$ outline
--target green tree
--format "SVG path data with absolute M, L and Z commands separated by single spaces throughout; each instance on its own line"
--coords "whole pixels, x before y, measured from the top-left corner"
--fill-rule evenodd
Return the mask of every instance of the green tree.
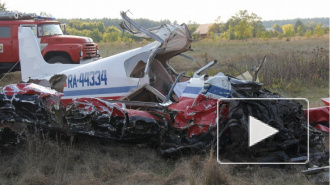
M 305 32 L 305 28 L 303 26 L 299 25 L 297 28 L 297 32 L 296 33 L 300 36 L 304 36 Z
M 187 26 L 190 33 L 191 34 L 192 34 L 196 31 L 199 26 L 200 25 L 195 22 L 191 22 L 193 21 L 189 20 Z
M 109 26 L 106 30 L 105 32 L 108 33 L 116 32 L 119 33 L 121 32 L 117 27 L 113 26 Z
M 4 1 L 2 4 L 1 0 L 0 1 L 0 11 L 6 11 L 7 10 L 6 5 L 6 4 Z
M 283 33 L 283 31 L 280 25 L 276 23 L 271 27 L 274 29 L 278 32 L 281 33 Z
M 85 22 L 84 21 L 81 25 L 80 30 L 91 30 L 92 28 L 91 23 Z
M 105 27 L 104 23 L 100 21 L 101 22 L 97 22 L 96 24 L 96 28 L 101 32 L 104 33 L 106 29 L 105 28 Z
M 213 39 L 213 40 L 215 39 L 214 36 L 215 33 L 219 33 L 221 32 L 220 27 L 220 21 L 221 17 L 219 16 L 218 16 L 214 23 L 210 26 L 209 26 L 207 34 L 207 37 Z
M 283 32 L 286 37 L 290 38 L 295 35 L 295 33 L 294 28 L 292 24 L 285 24 L 287 25 L 283 25 L 282 28 Z
M 260 36 L 263 31 L 265 31 L 265 29 L 261 21 L 262 19 L 254 13 L 249 14 L 247 10 L 240 10 L 240 11 L 230 18 L 227 22 L 225 26 L 226 29 L 229 29 L 230 26 L 235 29 L 236 25 L 240 24 L 241 21 L 247 21 L 247 23 L 251 26 L 249 29 L 251 28 L 252 36 L 255 37 Z M 241 26 L 245 24 L 246 26 L 246 23 L 241 23 Z
M 314 21 L 309 22 L 305 23 L 305 30 L 311 29 L 309 30 L 313 31 L 314 29 L 317 25 L 318 24 Z
M 300 26 L 304 27 L 303 23 L 298 19 L 295 24 L 294 29 L 297 34 L 298 31 L 298 27 Z
M 211 32 L 216 33 L 220 33 L 220 25 L 216 23 L 212 24 L 210 27 L 209 25 L 208 32 L 208 33 Z
M 223 34 L 222 33 L 220 38 L 224 39 L 228 39 L 231 40 L 235 39 L 235 35 L 233 27 L 232 29 L 230 25 L 229 29 L 227 29 Z
M 317 24 L 317 25 L 314 29 L 314 35 L 319 36 L 317 37 L 324 35 L 324 29 L 322 28 L 322 24 L 321 23 Z
M 92 41 L 99 42 L 102 40 L 102 36 L 103 37 L 101 32 L 96 28 L 94 30 L 90 32 L 89 37 L 90 37 L 94 40 Z
M 250 16 L 248 17 L 248 21 L 249 21 L 252 27 L 252 31 L 253 37 L 258 37 L 259 34 L 260 36 L 262 32 L 266 31 L 265 27 L 263 26 L 261 21 L 262 19 L 262 18 L 258 16 L 254 13 L 252 12 Z
M 121 32 L 117 27 L 113 26 L 109 26 L 106 30 L 104 34 L 103 35 L 103 41 L 106 42 L 112 42 L 121 41 Z
M 199 26 L 200 25 L 195 22 L 191 22 L 193 21 L 189 20 L 187 26 L 189 31 L 193 38 L 194 39 L 198 40 L 200 35 L 195 33 L 195 32 Z
M 242 40 L 249 38 L 253 36 L 253 28 L 248 22 L 248 20 L 244 19 L 245 20 L 241 20 L 234 28 L 235 37 Z
M 302 36 L 305 34 L 305 27 L 303 23 L 298 19 L 296 22 L 294 28 L 296 34 L 297 32 L 297 35 Z
M 312 31 L 311 30 L 307 30 L 305 33 L 305 37 L 310 38 L 312 34 Z

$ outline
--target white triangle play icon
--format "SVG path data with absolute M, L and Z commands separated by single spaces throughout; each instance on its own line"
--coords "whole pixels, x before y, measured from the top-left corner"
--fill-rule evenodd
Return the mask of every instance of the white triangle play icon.
M 278 130 L 266 124 L 255 118 L 251 116 L 249 116 L 249 147 L 250 147 L 263 140 L 279 132 Z

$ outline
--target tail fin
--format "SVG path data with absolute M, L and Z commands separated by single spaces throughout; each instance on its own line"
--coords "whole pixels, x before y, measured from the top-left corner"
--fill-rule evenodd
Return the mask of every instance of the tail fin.
M 19 55 L 21 68 L 21 72 L 22 80 L 24 81 L 28 81 L 29 79 L 40 75 L 40 72 L 43 72 L 47 65 L 42 56 L 36 39 L 34 34 L 31 29 L 22 27 L 19 27 L 19 31 L 18 35 L 19 39 Z
M 59 74 L 60 72 L 71 68 L 78 65 L 62 64 L 49 64 L 44 60 L 42 56 L 35 36 L 31 29 L 22 27 L 19 27 L 18 35 L 19 41 L 19 54 L 21 69 L 21 73 L 22 81 L 27 81 L 30 79 L 45 79 L 49 80 L 54 74 Z

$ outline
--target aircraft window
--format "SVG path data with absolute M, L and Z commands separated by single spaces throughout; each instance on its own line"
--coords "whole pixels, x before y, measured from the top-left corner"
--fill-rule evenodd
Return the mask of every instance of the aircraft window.
M 130 77 L 135 78 L 142 78 L 144 75 L 144 71 L 146 64 L 144 61 L 140 60 L 137 64 L 133 70 L 130 75 Z
M 0 38 L 10 38 L 10 27 L 0 26 Z
M 148 52 L 141 53 L 130 58 L 126 60 L 124 64 L 126 72 L 126 74 L 128 77 L 137 78 L 142 78 L 144 75 L 144 70 L 147 62 L 150 56 L 151 52 L 150 51 Z

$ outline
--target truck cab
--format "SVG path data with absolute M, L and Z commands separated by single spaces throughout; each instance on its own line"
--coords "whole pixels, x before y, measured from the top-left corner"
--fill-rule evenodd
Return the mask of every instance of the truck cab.
M 37 41 L 42 55 L 47 63 L 78 64 L 82 62 L 88 62 L 96 60 L 100 57 L 97 44 L 93 42 L 92 38 L 87 37 L 68 35 L 64 35 L 61 29 L 61 24 L 57 21 L 51 19 L 53 18 L 43 18 L 37 17 L 26 19 L 7 18 L 0 17 L 0 72 L 6 72 L 11 69 L 11 71 L 20 70 L 20 65 L 18 65 L 19 60 L 18 41 L 18 27 L 29 27 L 37 38 Z

